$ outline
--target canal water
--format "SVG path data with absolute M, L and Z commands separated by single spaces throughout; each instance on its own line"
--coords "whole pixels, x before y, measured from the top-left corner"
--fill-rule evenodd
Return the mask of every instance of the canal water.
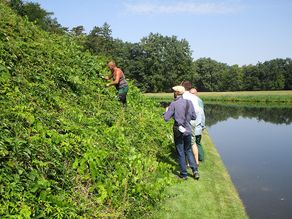
M 292 218 L 292 120 L 292 107 L 251 107 L 231 105 L 210 105 L 206 104 L 205 109 L 207 128 L 208 132 L 217 148 L 224 163 L 229 172 L 234 183 L 245 206 L 247 213 L 251 219 L 288 219 Z

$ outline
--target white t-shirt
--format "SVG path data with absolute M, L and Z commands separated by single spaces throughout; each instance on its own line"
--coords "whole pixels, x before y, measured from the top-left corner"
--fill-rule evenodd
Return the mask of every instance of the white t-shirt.
M 183 94 L 183 99 L 186 99 L 191 101 L 194 107 L 196 114 L 199 113 L 200 110 L 199 101 L 198 97 L 193 94 L 192 95 L 189 91 L 185 91 Z
M 205 116 L 203 108 L 201 107 L 199 103 L 200 99 L 196 95 L 192 94 L 188 91 L 185 91 L 183 95 L 183 98 L 191 101 L 194 107 L 196 115 L 196 119 L 195 121 L 191 121 L 191 125 L 192 125 L 194 129 L 195 135 L 201 135 L 202 133 L 202 131 L 205 125 Z

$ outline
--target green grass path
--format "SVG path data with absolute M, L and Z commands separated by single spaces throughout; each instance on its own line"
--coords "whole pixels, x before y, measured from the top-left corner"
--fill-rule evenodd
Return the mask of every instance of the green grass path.
M 202 140 L 205 153 L 205 161 L 201 163 L 199 168 L 201 177 L 199 181 L 197 181 L 190 177 L 186 181 L 178 179 L 178 183 L 168 188 L 166 192 L 167 193 L 167 197 L 157 208 L 151 218 L 188 219 L 186 218 L 214 219 L 218 218 L 223 219 L 227 218 L 234 219 L 248 218 L 243 205 L 227 171 L 214 145 L 207 132 L 205 131 Z

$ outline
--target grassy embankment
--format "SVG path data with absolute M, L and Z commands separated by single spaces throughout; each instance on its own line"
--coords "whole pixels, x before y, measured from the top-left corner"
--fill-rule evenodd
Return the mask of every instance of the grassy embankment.
M 179 184 L 169 187 L 167 191 L 168 197 L 163 203 L 157 207 L 157 211 L 153 214 L 153 218 L 193 218 L 197 217 L 204 218 L 247 218 L 246 212 L 237 192 L 227 171 L 216 149 L 206 130 L 204 133 L 203 140 L 206 156 L 206 160 L 200 166 L 201 179 L 198 181 L 193 180 L 192 178 Z M 170 93 L 159 94 L 147 94 L 145 95 L 160 102 L 172 100 L 173 95 Z M 224 95 L 216 93 L 215 97 L 217 98 Z M 202 95 L 204 100 L 207 95 Z M 211 93 L 208 93 L 209 97 L 212 97 Z
M 173 186 L 167 190 L 168 198 L 158 207 L 156 212 L 153 214 L 153 218 L 193 218 L 197 217 L 204 218 L 247 218 L 247 216 L 242 203 L 228 173 L 207 132 L 205 132 L 203 138 L 203 142 L 206 154 L 206 161 L 200 165 L 201 178 L 198 182 L 193 180 L 192 179 Z M 269 106 L 286 105 L 290 106 L 292 102 L 292 91 L 248 91 L 244 92 L 202 92 L 198 94 L 206 103 L 219 103 L 238 104 L 258 106 L 268 104 Z M 173 93 L 162 93 L 150 94 L 150 93 L 145 95 L 159 102 L 170 102 L 173 98 Z
M 211 219 L 220 218 L 248 218 L 243 205 L 227 171 L 211 139 L 208 135 L 207 131 L 205 131 L 202 140 L 207 159 L 203 162 L 201 162 L 200 169 L 201 177 L 199 181 L 196 181 L 192 178 L 175 185 L 168 188 L 167 192 L 168 198 L 157 207 L 157 211 L 154 213 L 152 218 L 213 218 Z

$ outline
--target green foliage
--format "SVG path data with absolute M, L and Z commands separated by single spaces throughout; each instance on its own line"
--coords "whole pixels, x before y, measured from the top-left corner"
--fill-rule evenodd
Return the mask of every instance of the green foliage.
M 223 91 L 238 91 L 242 90 L 243 84 L 243 75 L 242 70 L 236 65 L 234 65 L 228 68 L 228 69 L 224 74 L 222 81 L 222 86 L 220 90 Z
M 111 35 L 112 32 L 109 25 L 105 22 L 102 27 L 95 26 L 90 32 L 86 38 L 86 40 L 84 44 L 85 48 L 92 52 L 93 54 L 98 55 L 102 55 L 111 56 L 113 53 L 113 39 Z
M 170 153 L 170 141 L 167 134 L 168 130 L 161 116 L 161 110 L 157 108 L 154 102 L 144 97 L 139 90 L 130 83 L 130 90 L 128 96 L 128 106 L 125 111 L 118 102 L 113 88 L 107 89 L 101 76 L 107 74 L 106 59 L 94 57 L 88 52 L 82 52 L 82 48 L 75 43 L 72 37 L 51 34 L 43 31 L 27 20 L 17 16 L 8 8 L 6 3 L 1 0 L 0 5 L 0 122 L 0 218 L 60 218 L 135 217 L 146 212 L 162 198 L 162 191 L 172 180 L 169 176 L 173 167 L 163 161 Z
M 219 91 L 224 90 L 227 88 L 223 89 L 223 76 L 225 71 L 226 73 L 228 69 L 226 64 L 223 64 L 209 58 L 201 58 L 196 61 L 195 64 L 196 71 L 200 78 L 196 79 L 197 83 L 195 83 L 199 90 L 202 91 Z
M 264 62 L 263 64 L 260 63 L 257 65 L 259 73 L 259 79 L 261 82 L 261 90 L 280 90 L 284 88 L 285 79 L 284 78 L 284 68 L 285 62 L 286 61 L 278 59 L 280 60 L 275 59 L 268 62 Z
M 138 43 L 131 43 L 112 38 L 110 26 L 106 23 L 101 27 L 94 27 L 93 29 L 86 38 L 84 44 L 85 48 L 97 55 L 104 55 L 109 56 L 114 59 L 117 63 L 124 71 L 126 76 L 134 81 L 135 85 L 144 91 L 155 91 L 153 92 L 169 90 L 173 86 L 184 80 L 192 78 L 193 74 L 192 61 L 190 47 L 186 40 L 179 40 L 174 36 L 170 37 L 152 33 L 145 37 Z
M 201 58 L 195 61 L 194 60 L 195 71 L 196 77 L 192 81 L 195 86 L 201 91 L 234 91 L 251 90 L 255 91 L 260 90 L 279 90 L 290 89 L 291 75 L 291 68 L 292 64 L 291 59 L 276 59 L 256 64 L 258 65 L 251 65 L 239 67 L 237 65 L 229 66 L 225 64 L 216 61 L 209 58 Z
M 142 57 L 139 58 L 144 60 L 144 68 L 143 70 L 144 76 L 139 80 L 144 81 L 143 86 L 145 91 L 159 92 L 160 91 L 170 90 L 172 86 L 176 85 L 182 81 L 190 78 L 192 74 L 192 61 L 190 47 L 187 41 L 183 39 L 179 41 L 176 36 L 169 37 L 151 33 L 148 37 L 145 37 L 141 40 L 140 45 L 142 49 Z
M 76 36 L 84 35 L 84 33 L 82 33 L 86 30 L 85 29 L 83 25 L 79 25 L 79 26 L 74 27 L 71 29 L 71 33 Z
M 9 3 L 10 7 L 18 14 L 23 17 L 27 17 L 29 21 L 33 22 L 41 28 L 46 31 L 57 33 L 64 33 L 68 29 L 63 27 L 57 22 L 56 18 L 52 18 L 53 13 L 52 12 L 48 12 L 42 8 L 40 6 L 38 3 L 28 2 L 24 2 L 21 0 L 10 0 Z
M 292 60 L 290 58 L 286 58 L 288 59 L 285 59 L 284 71 L 285 85 L 284 89 L 288 90 L 292 90 Z

